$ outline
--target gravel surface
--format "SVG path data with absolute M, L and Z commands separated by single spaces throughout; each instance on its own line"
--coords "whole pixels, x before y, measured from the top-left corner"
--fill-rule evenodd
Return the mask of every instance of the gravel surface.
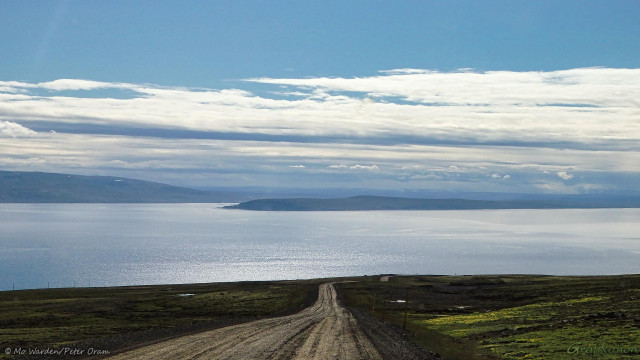
M 351 359 L 355 360 L 366 359 L 383 359 L 381 355 L 372 342 L 361 330 L 352 314 L 338 303 L 334 284 L 321 284 L 318 299 L 314 305 L 296 314 L 277 318 L 265 319 L 185 336 L 143 347 L 116 355 L 108 358 L 121 360 L 136 359 L 221 359 Z

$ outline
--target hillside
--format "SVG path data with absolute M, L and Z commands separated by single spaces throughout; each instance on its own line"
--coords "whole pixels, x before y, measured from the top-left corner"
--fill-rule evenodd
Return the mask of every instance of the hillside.
M 0 171 L 0 203 L 161 203 L 206 202 L 225 202 L 230 200 L 223 194 L 219 194 L 146 181 L 118 177 L 100 176 L 86 176 L 52 173 Z

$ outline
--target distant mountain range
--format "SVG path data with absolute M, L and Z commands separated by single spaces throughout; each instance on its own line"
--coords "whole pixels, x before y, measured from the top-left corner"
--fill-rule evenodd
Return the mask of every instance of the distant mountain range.
M 640 196 L 598 195 L 502 194 L 481 194 L 467 193 L 453 194 L 447 199 L 445 194 L 435 193 L 428 197 L 365 196 L 335 197 L 335 191 L 326 190 L 328 195 L 334 194 L 333 198 L 323 198 L 319 196 L 303 197 L 295 197 L 295 193 L 299 193 L 304 190 L 292 190 L 292 194 L 270 195 L 278 198 L 264 199 L 269 195 L 265 189 L 228 188 L 219 190 L 200 190 L 120 177 L 102 176 L 87 176 L 53 173 L 9 171 L 0 171 L 0 203 L 221 203 L 232 203 L 246 201 L 226 208 L 265 211 L 329 211 L 352 210 L 461 210 L 484 209 L 542 209 L 565 208 L 640 208 Z M 376 190 L 363 189 L 358 191 L 368 192 Z M 321 194 L 320 190 L 316 189 L 314 194 Z
M 102 176 L 86 176 L 52 173 L 30 172 L 0 171 L 0 202 L 7 203 L 179 203 L 196 202 L 200 203 L 215 202 L 233 202 L 228 195 L 174 186 L 153 182 L 118 177 Z
M 277 199 L 267 199 L 253 200 L 225 207 L 231 209 L 238 209 L 264 211 L 346 211 L 369 210 L 465 210 L 488 209 L 556 209 L 579 208 L 635 208 L 640 207 L 640 198 L 563 197 L 555 199 L 535 200 L 503 200 L 499 201 L 455 199 L 426 199 L 376 196 L 355 196 L 346 198 L 323 199 L 311 198 Z

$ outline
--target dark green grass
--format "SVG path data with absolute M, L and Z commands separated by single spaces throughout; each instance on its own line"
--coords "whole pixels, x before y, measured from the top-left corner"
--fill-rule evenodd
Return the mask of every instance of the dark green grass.
M 403 327 L 405 306 L 407 310 L 406 325 L 414 342 L 442 355 L 446 359 L 579 359 L 590 357 L 601 359 L 640 359 L 640 350 L 624 354 L 623 349 L 640 348 L 640 275 L 576 277 L 531 276 L 514 275 L 510 276 L 425 276 L 393 277 L 386 283 L 373 278 L 366 282 L 341 284 L 340 288 L 347 303 L 372 311 L 375 297 L 375 314 Z M 393 301 L 406 299 L 410 300 L 407 304 Z M 588 354 L 595 349 L 601 353 Z
M 178 334 L 200 329 L 212 328 L 242 321 L 249 321 L 260 317 L 281 315 L 295 312 L 311 304 L 317 296 L 317 281 L 286 281 L 280 282 L 256 282 L 155 286 L 34 290 L 0 292 L 0 358 L 5 357 L 4 350 L 8 348 L 57 348 L 79 343 L 89 343 L 95 339 L 102 339 L 125 334 L 140 334 L 150 330 L 167 329 L 179 329 L 165 334 Z M 118 344 L 106 342 L 108 346 L 118 348 Z M 141 340 L 150 340 L 148 335 Z

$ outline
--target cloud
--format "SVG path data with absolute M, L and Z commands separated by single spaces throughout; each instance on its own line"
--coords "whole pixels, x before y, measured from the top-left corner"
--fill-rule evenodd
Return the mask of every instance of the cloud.
M 435 72 L 427 70 L 422 69 L 406 68 L 400 68 L 402 69 L 384 70 L 378 72 L 385 74 L 386 75 L 398 75 L 417 74 L 422 74 L 435 73 Z
M 333 164 L 328 166 L 328 168 L 333 169 L 344 169 L 361 170 L 365 170 L 374 171 L 381 170 L 379 166 L 375 164 L 371 165 L 363 165 L 357 164 L 348 166 L 343 164 Z
M 16 81 L 0 81 L 0 91 L 5 92 L 24 92 L 31 89 L 40 89 L 54 91 L 75 91 L 82 90 L 86 91 L 100 89 L 129 89 L 134 90 L 142 87 L 139 85 L 128 83 L 105 82 L 81 79 L 58 79 L 48 82 L 32 83 Z
M 531 106 L 565 104 L 574 105 L 609 106 L 615 104 L 626 106 L 630 105 L 638 106 L 634 96 L 638 94 L 640 74 L 639 69 L 580 68 L 576 69 L 547 72 L 517 72 L 503 71 L 475 72 L 469 71 L 445 73 L 441 72 L 415 69 L 403 69 L 387 71 L 383 76 L 378 76 L 359 78 L 325 78 L 285 79 L 259 78 L 247 80 L 254 82 L 312 88 L 327 91 L 363 93 L 402 97 L 406 100 L 430 104 L 485 106 L 506 105 Z M 606 94 L 614 88 L 628 90 L 628 94 Z
M 110 88 L 130 88 L 133 86 L 130 84 L 124 84 L 104 82 L 93 81 L 89 80 L 77 79 L 61 79 L 53 81 L 38 83 L 34 87 L 51 90 L 57 91 L 72 90 L 90 90 Z
M 359 169 L 375 171 L 380 169 L 377 165 L 373 164 L 375 165 L 355 165 L 348 167 L 351 169 Z
M 402 69 L 387 71 L 381 75 L 361 78 L 313 78 L 285 79 L 259 78 L 246 81 L 287 86 L 296 98 L 271 98 L 240 89 L 200 89 L 139 84 L 101 82 L 82 79 L 61 79 L 42 83 L 0 82 L 0 121 L 55 121 L 70 124 L 81 124 L 179 129 L 208 132 L 316 137 L 321 141 L 325 138 L 357 139 L 374 143 L 382 141 L 411 143 L 488 144 L 543 146 L 570 148 L 586 147 L 603 149 L 636 147 L 640 136 L 640 126 L 636 120 L 640 112 L 640 69 L 585 68 L 551 72 L 467 71 L 446 73 L 419 69 Z M 132 91 L 130 98 L 82 97 L 81 92 L 97 89 L 120 89 Z M 74 89 L 78 95 L 72 96 L 56 92 Z M 37 89 L 49 90 L 51 95 L 33 92 Z
M 569 180 L 573 178 L 573 175 L 568 173 L 564 171 L 561 171 L 556 173 L 558 177 L 564 180 Z
M 305 168 L 305 165 L 291 165 L 288 167 L 293 168 Z
M 585 172 L 608 174 L 593 181 L 591 188 L 606 187 L 606 182 L 640 172 L 640 69 L 587 68 L 547 72 L 475 71 L 471 69 L 449 72 L 415 69 L 395 69 L 360 78 L 321 77 L 281 79 L 267 78 L 249 79 L 239 87 L 252 88 L 255 82 L 274 87 L 273 91 L 254 92 L 241 88 L 209 89 L 95 81 L 83 79 L 62 79 L 39 83 L 0 80 L 0 166 L 47 166 L 51 169 L 101 169 L 134 171 L 223 174 L 226 179 L 260 179 L 261 174 L 281 172 L 301 178 L 320 174 L 354 180 L 366 173 L 392 187 L 392 179 L 443 181 L 449 186 L 538 186 L 552 174 L 576 184 L 584 181 Z M 125 90 L 127 98 L 106 97 L 101 89 Z M 302 168 L 306 163 L 307 171 L 286 171 L 287 166 Z
M 409 179 L 414 180 L 421 180 L 434 181 L 441 180 L 444 178 L 441 176 L 437 175 L 433 173 L 429 173 L 431 174 L 425 174 L 411 175 L 409 178 Z
M 621 189 L 634 183 L 633 178 L 638 176 L 637 163 L 640 153 L 572 151 L 566 150 L 559 153 L 553 149 L 525 149 L 510 147 L 450 147 L 390 145 L 332 144 L 228 140 L 174 139 L 112 135 L 49 133 L 45 132 L 33 137 L 0 138 L 0 168 L 124 176 L 174 183 L 178 185 L 227 186 L 268 186 L 269 180 L 274 186 L 321 187 L 355 187 L 366 173 L 368 185 L 392 188 L 424 188 L 426 180 L 429 188 L 451 191 L 506 191 L 523 192 L 540 190 L 545 191 L 580 191 L 582 182 L 577 182 L 575 187 L 545 188 L 538 186 L 549 178 L 540 169 L 561 172 L 572 166 L 571 173 L 594 174 L 586 178 L 592 188 Z M 487 172 L 499 174 L 511 173 L 509 181 L 487 181 Z M 282 167 L 282 163 L 293 166 L 304 164 L 307 171 L 288 171 Z M 619 162 L 620 156 L 629 156 L 629 162 Z M 458 169 L 452 172 L 450 166 L 454 166 Z M 513 181 L 516 172 L 518 181 Z
M 21 125 L 13 122 L 7 121 L 0 121 L 0 137 L 10 137 L 14 138 L 19 137 L 26 137 L 33 136 L 37 134 L 36 132 Z

